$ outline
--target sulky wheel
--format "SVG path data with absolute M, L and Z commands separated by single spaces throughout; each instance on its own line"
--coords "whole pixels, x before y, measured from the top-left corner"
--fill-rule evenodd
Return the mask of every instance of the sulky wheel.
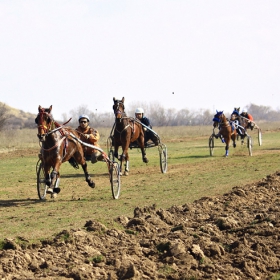
M 45 176 L 41 161 L 38 161 L 36 168 L 37 174 L 37 187 L 38 195 L 40 200 L 45 200 L 46 198 L 46 193 L 48 186 L 46 184 Z
M 108 156 L 110 160 L 114 161 L 115 157 L 114 159 L 114 153 L 113 149 L 110 149 Z
M 252 156 L 252 140 L 251 136 L 247 136 L 247 146 L 249 153 L 250 156 Z
M 160 164 L 161 172 L 164 173 L 168 172 L 167 171 L 167 147 L 165 145 L 161 144 L 160 146 L 159 144 L 159 148 Z
M 107 153 L 109 156 L 111 149 L 112 151 L 112 137 L 110 137 L 112 136 L 108 137 L 107 142 Z
M 209 142 L 210 156 L 213 156 L 214 152 L 214 137 L 212 134 L 209 138 Z
M 112 194 L 114 199 L 118 199 L 120 194 L 120 185 L 121 185 L 120 181 L 120 177 L 119 164 L 116 162 L 111 162 L 110 165 L 110 179 Z
M 260 147 L 262 144 L 262 135 L 260 127 L 258 130 L 258 141 Z

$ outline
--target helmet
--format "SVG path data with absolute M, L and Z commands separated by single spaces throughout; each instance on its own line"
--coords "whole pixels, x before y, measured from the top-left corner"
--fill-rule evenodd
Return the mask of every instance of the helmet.
M 245 108 L 247 107 L 243 108 L 242 113 L 247 113 L 247 108 Z
M 80 115 L 78 120 L 80 121 L 80 119 L 84 118 L 88 120 L 89 123 L 90 121 L 90 120 L 88 116 L 88 115 L 83 114 L 81 115 Z
M 144 114 L 144 112 L 143 108 L 138 108 L 135 110 L 135 114 Z

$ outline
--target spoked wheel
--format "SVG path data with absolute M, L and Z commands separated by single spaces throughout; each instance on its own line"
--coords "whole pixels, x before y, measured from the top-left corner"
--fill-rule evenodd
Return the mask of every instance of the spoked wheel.
M 250 156 L 252 156 L 252 140 L 251 136 L 247 136 L 247 146 L 249 153 Z
M 262 138 L 261 129 L 258 129 L 258 141 L 260 147 L 262 144 Z
M 39 160 L 36 167 L 37 177 L 37 189 L 38 195 L 40 200 L 45 200 L 46 198 L 46 193 L 48 186 L 46 184 L 44 171 L 42 166 L 42 162 Z
M 108 137 L 107 142 L 107 153 L 109 156 L 112 149 L 112 137 L 110 137 L 112 136 Z
M 161 172 L 164 173 L 168 172 L 167 171 L 167 147 L 165 145 L 161 144 L 160 146 L 159 144 L 159 148 L 160 164 Z
M 113 149 L 110 149 L 108 156 L 110 160 L 114 161 L 114 153 Z
M 212 134 L 209 138 L 209 142 L 210 156 L 213 156 L 214 152 L 214 137 Z
M 118 199 L 120 194 L 120 184 L 121 186 L 120 179 L 119 164 L 116 162 L 111 162 L 110 165 L 110 179 L 112 194 L 114 199 Z

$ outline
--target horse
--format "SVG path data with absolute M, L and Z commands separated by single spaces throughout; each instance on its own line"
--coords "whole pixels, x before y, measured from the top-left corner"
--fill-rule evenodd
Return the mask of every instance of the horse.
M 115 119 L 113 138 L 112 144 L 114 145 L 114 157 L 119 159 L 120 163 L 120 174 L 122 174 L 122 163 L 125 162 L 125 170 L 124 175 L 129 175 L 129 156 L 128 151 L 130 143 L 137 141 L 138 144 L 141 150 L 142 155 L 142 159 L 144 163 L 148 163 L 148 160 L 146 156 L 144 142 L 144 131 L 142 125 L 134 119 L 127 116 L 125 112 L 124 97 L 120 100 L 113 98 L 114 103 L 113 108 Z M 118 158 L 118 150 L 121 145 L 122 149 L 122 155 Z
M 39 141 L 41 145 L 41 150 L 39 156 L 41 160 L 45 176 L 46 184 L 48 187 L 47 191 L 53 198 L 59 193 L 60 189 L 55 187 L 55 182 L 60 176 L 59 170 L 62 163 L 74 158 L 76 164 L 81 164 L 85 177 L 86 181 L 91 188 L 95 188 L 95 184 L 88 173 L 86 159 L 85 161 L 82 145 L 76 139 L 71 136 L 71 133 L 74 137 L 79 138 L 78 133 L 72 128 L 59 125 L 53 118 L 51 113 L 52 111 L 52 105 L 48 108 L 44 108 L 39 105 L 38 110 L 38 114 L 34 121 L 37 124 Z
M 241 113 L 240 115 L 240 107 L 235 107 L 231 115 L 230 121 L 235 125 L 238 135 L 241 139 L 241 143 L 243 146 L 244 142 L 244 138 L 247 136 L 247 132 L 246 131 L 248 127 L 249 129 L 249 123 L 247 119 L 243 117 Z
M 235 149 L 236 145 L 236 136 L 237 136 L 235 127 L 230 123 L 224 114 L 223 111 L 216 111 L 216 114 L 214 115 L 213 122 L 214 122 L 213 125 L 214 128 L 218 128 L 219 130 L 218 134 L 214 134 L 215 138 L 217 138 L 221 137 L 222 141 L 226 144 L 225 149 L 225 156 L 226 158 L 229 154 L 229 146 L 231 139 L 233 142 L 233 146 Z

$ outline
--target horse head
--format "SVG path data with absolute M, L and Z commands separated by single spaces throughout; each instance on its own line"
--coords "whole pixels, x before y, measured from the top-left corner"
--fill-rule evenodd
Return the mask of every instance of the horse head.
M 240 107 L 236 108 L 238 107 L 235 107 L 231 115 L 231 116 L 230 120 L 233 121 L 237 119 L 240 114 Z
M 37 135 L 39 139 L 41 142 L 45 141 L 45 138 L 47 134 L 52 128 L 53 119 L 51 113 L 52 109 L 52 105 L 48 108 L 42 108 L 39 104 L 38 110 L 38 114 L 36 118 L 35 117 L 35 122 L 37 125 L 38 129 L 38 133 Z
M 214 116 L 213 121 L 214 123 L 213 122 L 214 129 L 216 126 L 217 128 L 222 119 L 222 116 L 224 116 L 223 111 L 217 111 L 216 109 L 216 114 Z
M 121 120 L 122 118 L 125 114 L 124 97 L 120 100 L 119 100 L 114 97 L 113 100 L 114 102 L 113 109 L 116 119 L 117 119 Z

